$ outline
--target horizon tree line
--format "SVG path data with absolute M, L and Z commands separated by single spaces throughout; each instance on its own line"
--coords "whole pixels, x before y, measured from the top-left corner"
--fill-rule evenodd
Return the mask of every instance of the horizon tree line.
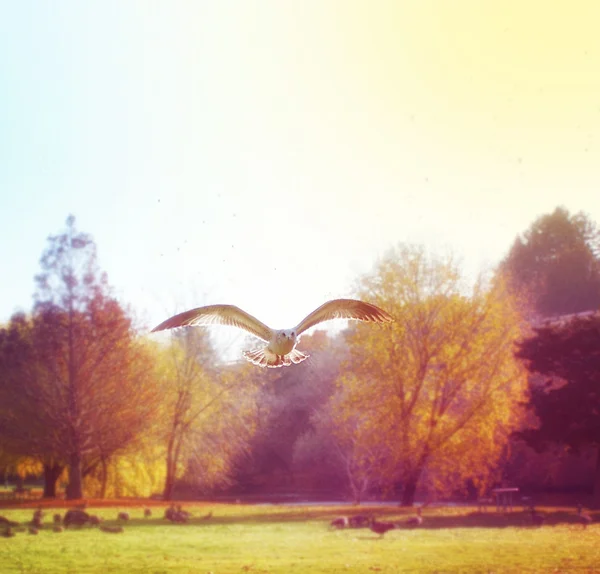
M 527 320 L 600 308 L 599 235 L 595 225 L 586 216 L 561 209 L 538 219 L 516 241 L 494 275 L 467 287 L 454 260 L 430 255 L 422 247 L 401 245 L 389 251 L 356 285 L 356 295 L 383 307 L 398 319 L 393 325 L 373 330 L 355 324 L 335 339 L 316 333 L 306 338 L 319 349 L 315 360 L 274 374 L 244 365 L 223 366 L 204 329 L 191 329 L 176 333 L 165 346 L 137 334 L 130 311 L 118 302 L 96 262 L 96 247 L 91 237 L 76 230 L 74 217 L 69 216 L 65 232 L 49 238 L 36 281 L 35 303 L 30 316 L 18 312 L 0 332 L 0 464 L 40 469 L 44 476 L 44 497 L 56 496 L 56 481 L 67 482 L 66 496 L 75 499 L 92 490 L 102 496 L 144 492 L 161 490 L 165 499 L 171 499 L 178 480 L 206 489 L 223 488 L 249 480 L 249 474 L 277 465 L 291 474 L 293 468 L 317 468 L 350 490 L 357 502 L 373 487 L 388 492 L 402 485 L 402 504 L 412 505 L 419 484 L 443 495 L 462 489 L 468 480 L 483 492 L 496 479 L 508 443 L 517 437 L 536 447 L 563 441 L 573 449 L 598 445 L 600 438 L 593 429 L 575 441 L 571 432 L 552 436 L 545 431 L 558 416 L 546 403 L 556 389 L 551 384 L 541 389 L 527 373 L 537 371 L 562 379 L 561 393 L 577 397 L 579 375 L 572 369 L 542 366 L 531 353 L 531 340 L 550 338 L 547 331 L 532 332 Z M 587 356 L 595 330 L 578 323 L 570 326 L 571 339 L 545 346 L 561 365 L 569 362 L 566 349 Z M 526 406 L 539 416 L 539 432 L 527 429 Z M 600 464 L 594 492 L 600 499 Z M 591 404 L 580 399 L 578 409 Z

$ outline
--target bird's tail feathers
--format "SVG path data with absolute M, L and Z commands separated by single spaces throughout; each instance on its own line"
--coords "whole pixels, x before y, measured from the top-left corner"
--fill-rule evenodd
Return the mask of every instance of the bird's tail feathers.
M 267 347 L 243 352 L 243 356 L 250 362 L 253 364 L 261 367 L 276 368 L 293 364 L 297 364 L 308 358 L 310 356 L 295 349 L 293 349 L 288 355 L 277 355 L 269 351 Z
M 291 363 L 297 364 L 305 360 L 305 359 L 309 358 L 310 355 L 304 353 L 296 349 L 294 349 L 285 357 L 289 357 Z
M 253 364 L 262 367 L 267 367 L 268 361 L 265 352 L 267 348 L 263 348 L 250 351 L 244 351 L 243 354 L 244 358 Z

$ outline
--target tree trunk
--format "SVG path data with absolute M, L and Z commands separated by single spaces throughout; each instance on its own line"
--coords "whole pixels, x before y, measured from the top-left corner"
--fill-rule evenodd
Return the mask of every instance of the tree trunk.
M 163 491 L 163 500 L 169 501 L 172 500 L 174 485 L 174 475 L 170 471 L 170 467 L 168 466 L 167 476 L 165 480 L 165 483 Z
M 56 498 L 56 483 L 63 470 L 63 466 L 56 463 L 50 464 L 44 463 L 44 485 L 43 498 Z
M 82 482 L 82 466 L 81 457 L 79 453 L 76 452 L 71 454 L 69 468 L 69 483 L 67 487 L 66 496 L 67 500 L 80 499 L 83 497 Z
M 103 499 L 106 497 L 107 482 L 108 476 L 107 462 L 103 457 L 101 460 L 101 469 L 102 473 L 101 482 L 101 487 L 100 498 Z
M 354 481 L 350 482 L 353 498 L 353 505 L 360 505 L 361 503 L 362 493 L 362 489 L 361 489 L 356 485 Z
M 163 492 L 163 500 L 172 500 L 175 476 L 175 465 L 173 460 L 174 456 L 173 450 L 173 441 L 170 439 L 167 450 L 166 465 L 166 474 L 164 487 Z
M 597 460 L 594 478 L 593 494 L 592 501 L 592 509 L 600 509 L 600 444 L 597 448 Z
M 172 500 L 177 473 L 178 466 L 181 456 L 181 451 L 185 434 L 187 429 L 185 425 L 183 425 L 178 429 L 174 430 L 171 438 L 169 441 L 167 452 L 167 474 L 163 496 L 163 500 Z
M 416 495 L 416 489 L 423 469 L 419 469 L 413 474 L 404 482 L 403 486 L 401 502 L 401 506 L 405 506 L 412 507 L 414 503 L 415 493 Z

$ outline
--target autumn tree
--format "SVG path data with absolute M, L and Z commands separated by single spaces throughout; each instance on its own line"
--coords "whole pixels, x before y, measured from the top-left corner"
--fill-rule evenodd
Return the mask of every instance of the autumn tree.
M 37 360 L 33 331 L 33 321 L 23 313 L 18 313 L 13 316 L 8 324 L 0 330 L 0 431 L 6 451 L 10 453 L 15 461 L 31 458 L 39 461 L 43 464 L 44 482 L 44 497 L 52 497 L 56 495 L 55 487 L 56 481 L 65 468 L 63 453 L 56 450 L 56 446 L 51 439 L 52 434 L 48 432 L 48 421 L 44 419 L 43 412 L 39 412 L 36 401 L 32 402 L 28 399 L 28 389 L 37 384 L 41 384 L 44 376 L 43 369 Z
M 530 407 L 540 421 L 537 428 L 527 429 L 519 434 L 538 451 L 546 449 L 557 443 L 567 445 L 574 453 L 585 447 L 592 447 L 598 451 L 593 490 L 593 503 L 595 508 L 600 508 L 600 317 L 597 313 L 571 317 L 561 321 L 549 322 L 535 328 L 535 334 L 519 344 L 518 356 L 525 360 L 530 370 L 544 377 L 544 384 L 531 384 L 531 398 Z
M 68 498 L 82 498 L 82 477 L 96 466 L 105 464 L 107 460 L 134 439 L 147 425 L 156 407 L 158 396 L 153 386 L 151 360 L 137 340 L 131 321 L 125 310 L 111 294 L 105 276 L 98 268 L 96 261 L 96 247 L 91 237 L 76 230 L 75 219 L 70 216 L 64 233 L 49 238 L 49 246 L 41 258 L 42 273 L 36 277 L 37 288 L 34 312 L 27 328 L 16 329 L 19 352 L 13 355 L 12 371 L 14 415 L 10 425 L 21 438 L 23 448 L 52 457 L 55 465 L 68 467 L 69 481 L 67 494 Z
M 218 359 L 206 331 L 197 327 L 174 331 L 170 343 L 160 351 L 158 376 L 162 386 L 163 398 L 156 425 L 164 450 L 166 473 L 163 495 L 164 500 L 171 500 L 177 479 L 186 478 L 186 482 L 209 487 L 226 481 L 232 470 L 232 464 L 253 433 L 255 408 L 253 400 L 254 388 L 252 377 L 247 375 L 247 367 L 226 367 L 218 365 Z
M 448 492 L 473 477 L 482 487 L 489 478 L 508 436 L 519 419 L 518 405 L 523 399 L 526 386 L 525 372 L 513 355 L 513 343 L 519 335 L 519 320 L 502 285 L 479 282 L 469 290 L 462 281 L 458 268 L 451 259 L 431 258 L 420 248 L 401 246 L 387 254 L 359 283 L 358 296 L 387 310 L 397 320 L 389 326 L 357 325 L 350 330 L 347 340 L 352 355 L 338 381 L 340 395 L 332 412 L 336 434 L 341 444 L 360 449 L 358 453 L 363 468 L 377 468 L 381 482 L 403 484 L 402 505 L 412 505 L 418 484 L 426 471 L 434 489 Z
M 567 314 L 600 308 L 600 233 L 596 225 L 583 213 L 571 214 L 564 208 L 559 207 L 553 213 L 542 216 L 532 223 L 529 229 L 517 238 L 507 256 L 501 264 L 501 271 L 508 279 L 510 287 L 514 292 L 527 297 L 533 310 L 537 314 L 543 316 Z

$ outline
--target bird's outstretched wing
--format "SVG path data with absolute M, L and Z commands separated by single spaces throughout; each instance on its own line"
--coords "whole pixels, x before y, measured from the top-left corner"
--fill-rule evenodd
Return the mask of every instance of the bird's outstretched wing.
M 296 334 L 298 335 L 315 325 L 321 322 L 336 319 L 352 319 L 369 322 L 386 323 L 393 322 L 394 319 L 385 311 L 371 304 L 359 300 L 347 299 L 336 299 L 325 303 L 307 316 L 300 322 L 296 328 Z
M 185 326 L 195 326 L 217 324 L 237 327 L 245 330 L 265 342 L 269 342 L 272 336 L 272 330 L 256 318 L 237 307 L 232 305 L 211 305 L 193 309 L 176 315 L 168 319 L 153 329 L 153 332 Z

